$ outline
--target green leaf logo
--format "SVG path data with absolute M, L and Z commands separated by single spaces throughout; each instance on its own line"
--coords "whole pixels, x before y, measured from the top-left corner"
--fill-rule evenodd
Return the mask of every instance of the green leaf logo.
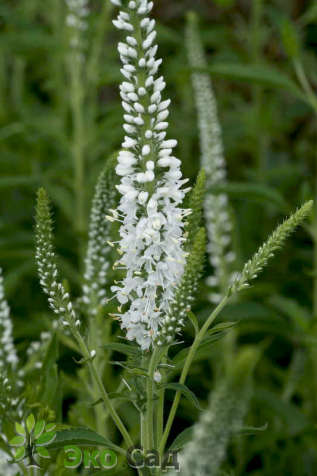
M 17 434 L 9 442 L 10 446 L 17 448 L 15 454 L 15 460 L 18 462 L 28 457 L 29 461 L 28 467 L 33 467 L 40 468 L 38 461 L 38 457 L 43 458 L 50 458 L 49 452 L 45 447 L 54 441 L 56 437 L 56 430 L 55 432 L 56 424 L 54 423 L 50 423 L 46 424 L 45 420 L 36 421 L 34 415 L 30 414 L 27 418 L 24 425 L 18 422 L 15 423 L 15 430 Z

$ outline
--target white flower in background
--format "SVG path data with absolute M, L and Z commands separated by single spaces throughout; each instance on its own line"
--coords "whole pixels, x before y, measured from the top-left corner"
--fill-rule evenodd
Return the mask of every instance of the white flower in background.
M 15 370 L 18 363 L 18 359 L 13 341 L 12 330 L 13 326 L 10 317 L 10 312 L 9 307 L 5 298 L 4 291 L 2 271 L 0 267 L 0 372 L 2 368 L 6 371 L 9 366 L 11 369 Z
M 75 57 L 79 59 L 82 57 L 82 51 L 84 46 L 82 34 L 87 28 L 87 16 L 89 15 L 88 2 L 87 0 L 66 0 L 68 11 L 66 18 L 66 24 L 70 31 L 70 45 L 73 49 L 75 53 Z
M 15 476 L 19 473 L 20 475 L 18 465 L 10 463 L 9 462 L 10 458 L 4 451 L 0 449 L 0 474 L 4 476 Z
M 154 3 L 147 0 L 124 1 L 111 0 L 113 4 L 122 7 L 117 19 L 113 22 L 116 27 L 127 32 L 125 42 L 120 42 L 118 48 L 123 66 L 121 70 L 124 78 L 120 88 L 124 115 L 124 129 L 126 134 L 118 160 L 116 172 L 122 178 L 118 190 L 122 196 L 117 210 L 113 210 L 109 219 L 121 221 L 119 249 L 121 256 L 117 266 L 125 270 L 125 275 L 122 281 L 112 288 L 120 304 L 118 316 L 129 340 L 136 340 L 143 350 L 149 348 L 159 329 L 162 317 L 168 313 L 175 289 L 182 276 L 186 257 L 183 248 L 183 238 L 184 217 L 190 212 L 182 209 L 181 205 L 186 191 L 181 188 L 187 181 L 182 179 L 180 168 L 180 160 L 173 156 L 173 150 L 178 143 L 174 140 L 166 140 L 170 100 L 162 100 L 162 93 L 166 85 L 163 77 L 157 75 L 162 59 L 156 59 L 157 50 L 155 24 L 155 20 L 148 17 Z M 121 305 L 128 309 L 121 313 Z
M 214 194 L 213 188 L 226 182 L 226 171 L 221 129 L 218 117 L 217 105 L 209 75 L 201 72 L 196 72 L 191 75 L 193 85 L 199 124 L 201 155 L 201 167 L 205 170 L 206 178 L 205 218 L 208 235 L 208 247 L 209 259 L 215 273 L 207 282 L 215 291 L 210 296 L 210 300 L 215 303 L 219 303 L 232 278 L 231 268 L 236 255 L 231 250 L 232 241 L 231 237 L 232 225 L 229 212 L 228 198 L 226 194 Z M 191 16 L 188 23 L 186 39 L 189 62 L 192 68 L 205 68 L 207 64 L 199 37 L 196 18 Z

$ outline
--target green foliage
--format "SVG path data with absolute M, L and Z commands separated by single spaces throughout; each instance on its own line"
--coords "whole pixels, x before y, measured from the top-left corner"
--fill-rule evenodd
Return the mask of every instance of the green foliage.
M 122 114 L 117 86 L 120 76 L 111 19 L 112 6 L 110 1 L 91 0 L 88 28 L 85 32 L 85 57 L 77 77 L 70 66 L 69 29 L 65 27 L 66 5 L 63 0 L 50 0 L 45 9 L 39 0 L 4 1 L 1 5 L 0 64 L 0 266 L 4 268 L 6 299 L 10 304 L 16 346 L 20 361 L 18 381 L 24 380 L 24 387 L 18 387 L 19 398 L 16 407 L 9 405 L 17 399 L 9 393 L 0 375 L 0 403 L 7 402 L 0 415 L 1 432 L 7 439 L 0 438 L 0 474 L 16 476 L 21 470 L 10 463 L 6 441 L 14 436 L 13 422 L 33 412 L 39 422 L 47 416 L 66 425 L 57 431 L 60 447 L 49 451 L 53 458 L 45 463 L 45 474 L 63 475 L 63 444 L 103 445 L 114 448 L 124 463 L 120 436 L 107 412 L 103 408 L 100 392 L 89 374 L 87 365 L 93 363 L 107 388 L 112 401 L 130 431 L 134 444 L 138 444 L 139 408 L 145 409 L 148 355 L 137 356 L 135 346 L 122 341 L 117 322 L 112 317 L 117 311 L 115 302 L 104 300 L 111 297 L 109 286 L 120 277 L 120 270 L 112 272 L 111 265 L 116 250 L 111 251 L 100 234 L 97 253 L 109 257 L 110 273 L 101 302 L 95 291 L 92 298 L 97 314 L 91 319 L 90 309 L 82 301 L 89 226 L 88 212 L 93 196 L 104 196 L 100 214 L 108 214 L 108 184 L 114 184 L 111 172 L 106 186 L 105 160 L 119 149 L 122 138 Z M 164 384 L 176 382 L 191 348 L 190 339 L 198 334 L 211 310 L 205 277 L 214 275 L 210 263 L 202 264 L 205 246 L 200 215 L 199 162 L 200 151 L 191 80 L 192 73 L 204 73 L 213 79 L 228 167 L 228 183 L 215 185 L 212 190 L 214 195 L 228 194 L 232 208 L 234 244 L 240 268 L 267 237 L 274 223 L 316 194 L 315 92 L 317 64 L 315 51 L 317 18 L 315 2 L 243 2 L 239 0 L 187 1 L 156 2 L 155 13 L 168 97 L 173 98 L 170 121 L 171 136 L 178 139 L 177 157 L 181 158 L 184 175 L 197 184 L 192 193 L 192 224 L 187 228 L 190 236 L 189 260 L 196 242 L 197 269 L 202 269 L 202 277 L 191 314 L 186 314 L 188 329 L 160 366 L 163 384 L 155 384 L 154 406 L 160 409 L 161 395 L 165 393 L 164 424 L 177 389 L 165 389 Z M 317 468 L 315 423 L 317 414 L 316 293 L 316 217 L 294 236 L 258 283 L 224 309 L 198 347 L 186 385 L 199 399 L 200 406 L 206 408 L 210 391 L 212 400 L 231 380 L 225 376 L 219 361 L 224 355 L 229 370 L 235 369 L 244 344 L 265 349 L 256 369 L 256 388 L 244 428 L 268 428 L 261 431 L 241 431 L 226 440 L 227 455 L 222 462 L 220 474 L 263 476 L 279 475 L 314 476 Z M 33 216 L 34 196 L 38 187 L 43 185 L 52 199 L 57 232 L 53 247 L 52 221 L 47 199 L 42 191 L 41 232 L 48 246 L 40 252 L 53 252 L 49 262 L 55 267 L 58 254 L 59 282 L 67 294 L 71 288 L 75 297 L 73 308 L 86 324 L 83 334 L 97 354 L 93 360 L 89 356 L 79 364 L 79 348 L 64 328 L 51 332 L 55 321 L 39 289 L 34 263 Z M 187 8 L 193 9 L 199 19 L 199 36 L 207 58 L 205 68 L 188 68 L 184 43 L 184 17 Z M 172 449 L 181 449 L 191 440 L 198 410 L 182 395 L 170 439 Z M 120 464 L 113 474 L 132 476 L 136 472 Z M 262 253 L 255 255 L 251 270 L 264 264 Z M 245 285 L 253 275 L 248 267 L 244 273 Z M 38 351 L 29 356 L 33 343 L 41 343 Z M 40 333 L 49 331 L 51 335 L 43 342 Z M 100 263 L 96 261 L 95 276 L 101 271 Z M 57 319 L 66 320 L 63 313 L 55 314 Z M 103 186 L 95 190 L 98 176 Z M 231 339 L 233 324 L 236 340 Z M 79 90 L 80 103 L 74 100 Z M 109 365 L 110 358 L 119 365 Z M 57 305 L 65 308 L 66 300 Z M 100 219 L 98 227 L 107 224 Z M 187 428 L 178 435 L 178 428 Z

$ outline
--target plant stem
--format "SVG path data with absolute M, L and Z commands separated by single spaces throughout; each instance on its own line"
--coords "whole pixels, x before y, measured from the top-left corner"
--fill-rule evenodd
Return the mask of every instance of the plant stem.
M 84 183 L 84 174 L 85 170 L 84 155 L 84 137 L 85 135 L 83 113 L 84 91 L 82 81 L 82 74 L 79 60 L 72 56 L 71 61 L 71 67 L 70 71 L 71 75 L 71 105 L 73 124 L 72 149 L 74 172 L 74 187 L 76 198 L 76 227 L 81 236 L 82 236 L 85 230 L 85 214 Z
M 96 383 L 98 387 L 100 392 L 106 408 L 109 412 L 118 429 L 122 435 L 127 446 L 129 447 L 133 446 L 133 442 L 125 426 L 117 412 L 113 406 L 110 398 L 97 371 L 94 363 L 91 357 L 87 346 L 84 340 L 80 334 L 77 329 L 72 329 L 74 336 L 78 343 L 80 349 L 84 358 L 87 362 L 89 370 L 93 379 Z
M 227 294 L 218 305 L 211 314 L 199 332 L 196 336 L 194 341 L 190 349 L 186 359 L 184 365 L 179 382 L 183 385 L 185 383 L 188 373 L 198 348 L 205 335 L 209 328 L 221 311 L 226 305 L 230 297 L 228 294 Z M 165 448 L 169 434 L 173 424 L 181 397 L 181 392 L 176 392 L 166 425 L 161 442 L 160 441 L 159 451 L 161 455 L 164 453 Z
M 159 348 L 155 348 L 151 357 L 149 365 L 147 384 L 146 392 L 147 394 L 147 401 L 146 424 L 146 431 L 145 446 L 145 450 L 150 450 L 154 449 L 154 407 L 153 403 L 154 373 L 157 365 L 158 349 Z
M 158 401 L 157 408 L 156 430 L 156 446 L 157 448 L 163 436 L 164 424 L 164 407 L 165 393 L 165 389 L 161 388 L 159 391 Z M 164 378 L 162 378 L 163 383 L 164 382 Z M 165 358 L 164 361 L 166 360 Z
M 295 58 L 294 62 L 294 66 L 297 77 L 305 94 L 307 98 L 308 102 L 314 110 L 317 115 L 317 98 L 309 82 L 302 64 L 300 60 Z

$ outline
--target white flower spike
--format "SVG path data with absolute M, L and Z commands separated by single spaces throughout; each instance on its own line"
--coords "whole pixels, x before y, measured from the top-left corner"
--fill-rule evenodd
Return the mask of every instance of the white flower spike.
M 5 298 L 4 292 L 2 271 L 0 267 L 0 369 L 6 370 L 9 365 L 14 371 L 18 363 L 18 359 L 13 341 L 12 332 L 12 322 L 10 318 L 10 312 L 9 307 Z
M 146 0 L 124 1 L 112 0 L 113 4 L 122 7 L 117 19 L 113 22 L 116 27 L 127 32 L 126 41 L 119 43 L 118 49 L 123 66 L 121 70 L 124 79 L 120 88 L 125 123 L 123 127 L 127 134 L 122 145 L 122 150 L 119 155 L 116 171 L 121 178 L 121 183 L 117 188 L 122 196 L 118 208 L 111 218 L 121 222 L 120 235 L 120 246 L 121 256 L 117 266 L 125 270 L 125 275 L 122 281 L 112 288 L 119 303 L 127 309 L 119 314 L 122 328 L 127 329 L 127 339 L 136 341 L 144 350 L 149 348 L 156 336 L 163 318 L 168 313 L 175 289 L 182 277 L 185 261 L 183 229 L 185 216 L 188 212 L 180 207 L 186 192 L 182 187 L 188 181 L 182 179 L 179 160 L 173 156 L 173 150 L 178 142 L 174 140 L 166 140 L 167 119 L 170 100 L 162 100 L 162 93 L 166 85 L 162 76 L 158 76 L 158 70 L 162 60 L 156 58 L 157 47 L 155 43 L 155 21 L 147 17 L 153 7 L 153 2 Z

